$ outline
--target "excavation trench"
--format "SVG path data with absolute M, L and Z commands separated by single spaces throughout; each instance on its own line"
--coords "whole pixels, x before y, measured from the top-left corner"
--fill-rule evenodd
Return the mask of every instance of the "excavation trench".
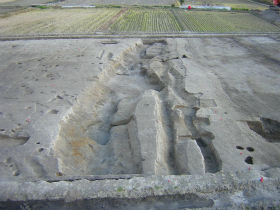
M 138 42 L 132 47 L 122 53 L 120 57 L 109 63 L 108 67 L 101 72 L 98 79 L 91 84 L 77 103 L 64 117 L 61 123 L 59 133 L 54 146 L 55 154 L 59 162 L 59 168 L 62 174 L 71 175 L 96 175 L 119 174 L 147 174 L 151 175 L 178 174 L 192 174 L 218 171 L 218 163 L 210 146 L 215 135 L 211 134 L 211 138 L 204 138 L 194 124 L 195 115 L 197 110 L 196 105 L 199 98 L 195 95 L 187 92 L 182 88 L 183 82 L 181 73 L 183 68 L 179 70 L 173 67 L 174 62 L 181 62 L 180 59 L 170 59 L 175 56 L 170 54 L 168 43 L 164 40 L 144 40 Z M 183 132 L 189 132 L 190 136 L 178 134 L 179 127 L 186 128 Z M 199 122 L 197 127 L 201 127 Z M 204 140 L 204 144 L 199 143 Z
M 175 163 L 178 174 L 192 174 L 215 173 L 219 171 L 221 167 L 214 151 L 212 140 L 216 137 L 210 132 L 205 131 L 202 127 L 205 125 L 210 124 L 209 119 L 202 119 L 196 118 L 196 113 L 199 109 L 199 97 L 203 94 L 193 94 L 186 91 L 184 87 L 184 82 L 185 72 L 181 69 L 171 67 L 168 73 L 171 87 L 168 94 L 169 96 L 168 106 L 173 119 L 174 139 L 174 143 Z
M 260 121 L 247 121 L 247 123 L 250 129 L 254 131 L 260 135 L 269 142 L 272 143 L 276 143 L 280 142 L 280 122 L 277 121 L 272 119 L 266 118 L 261 118 Z

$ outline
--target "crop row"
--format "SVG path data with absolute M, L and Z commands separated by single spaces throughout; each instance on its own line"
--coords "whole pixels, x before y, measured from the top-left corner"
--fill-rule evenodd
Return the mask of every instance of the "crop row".
M 182 18 L 187 27 L 190 31 L 205 32 L 263 32 L 267 31 L 272 32 L 279 32 L 280 28 L 269 23 L 249 13 L 231 12 L 222 12 L 200 11 L 178 11 L 180 18 Z
M 101 8 L 92 10 L 80 9 L 67 9 L 59 10 L 55 9 L 41 10 L 37 10 L 12 16 L 8 18 L 2 19 L 0 23 L 0 32 L 4 34 L 20 34 L 61 33 L 90 33 L 94 32 L 115 15 L 119 12 L 119 9 L 108 9 Z
M 38 9 L 4 18 L 1 18 L 0 25 L 0 34 L 66 34 L 75 33 L 88 34 L 104 30 L 109 26 L 108 33 L 177 33 L 181 31 L 206 32 L 228 33 L 233 32 L 280 32 L 280 28 L 261 19 L 249 13 L 231 12 L 197 11 L 193 11 L 158 9 L 130 9 L 121 15 L 121 9 L 115 8 L 95 8 L 93 9 L 52 9 L 40 10 Z M 113 17 L 117 19 L 112 23 L 110 21 Z M 106 27 L 101 27 L 105 24 Z
M 150 10 L 152 9 L 145 10 L 135 9 L 131 9 L 128 11 L 111 26 L 109 30 L 111 31 L 124 32 L 177 32 L 181 30 L 176 20 L 171 12 L 167 10 L 160 9 L 156 9 Z

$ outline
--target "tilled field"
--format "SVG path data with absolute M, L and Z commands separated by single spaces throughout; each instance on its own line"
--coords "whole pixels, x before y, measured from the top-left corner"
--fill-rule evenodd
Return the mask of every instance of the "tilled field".
M 227 32 L 225 33 L 232 32 L 279 32 L 280 28 L 273 25 L 249 13 L 233 12 L 223 12 L 201 11 L 188 12 L 184 11 L 178 11 L 178 13 L 183 20 L 183 22 L 186 26 L 185 25 L 187 31 L 210 32 Z
M 103 5 L 148 5 L 152 6 L 153 5 L 170 6 L 170 5 L 175 2 L 172 0 L 156 0 L 152 1 L 146 0 L 108 0 L 67 0 L 69 1 L 60 2 L 59 5 L 100 5 L 98 4 Z
M 270 32 L 280 32 L 280 28 L 262 19 L 250 12 L 214 11 L 199 11 L 172 9 L 140 9 L 134 8 L 126 10 L 118 8 L 67 9 L 44 9 L 46 10 L 34 9 L 30 11 L 1 19 L 0 24 L 0 35 L 15 35 L 70 34 L 94 34 L 97 32 L 102 32 L 106 34 L 128 34 L 143 33 L 147 34 L 160 33 L 174 33 L 197 32 L 230 33 L 247 33 Z
M 111 26 L 109 30 L 111 31 L 124 32 L 177 32 L 181 31 L 181 29 L 178 24 L 176 20 L 170 11 L 166 10 L 159 9 L 153 10 L 147 10 L 130 9 L 125 15 L 120 18 Z
M 7 18 L 2 19 L 0 24 L 1 26 L 1 33 L 6 34 L 38 34 L 61 33 L 93 33 L 112 18 L 115 15 L 121 10 L 117 9 L 96 9 L 92 10 L 88 9 L 65 9 L 61 10 L 53 9 L 47 10 L 35 10 L 25 13 L 20 14 Z
M 228 6 L 234 8 L 239 8 L 256 9 L 263 10 L 268 9 L 269 6 L 255 1 L 241 0 L 233 0 L 235 1 L 229 0 L 209 0 L 205 1 L 201 0 L 185 0 L 184 3 L 184 5 L 208 5 L 212 6 L 217 5 Z M 272 4 L 272 1 L 271 2 Z

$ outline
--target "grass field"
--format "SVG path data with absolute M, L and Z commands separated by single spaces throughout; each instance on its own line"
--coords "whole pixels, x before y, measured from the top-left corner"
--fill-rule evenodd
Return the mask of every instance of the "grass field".
M 110 34 L 160 33 L 180 33 L 185 31 L 196 32 L 234 33 L 247 32 L 280 32 L 280 28 L 257 17 L 249 12 L 217 11 L 200 11 L 190 10 L 186 11 L 179 9 L 158 9 L 160 8 L 147 9 L 130 8 L 128 10 L 116 8 L 69 9 L 50 9 L 36 9 L 0 19 L 0 34 L 5 35 L 12 35 L 55 34 L 92 34 L 100 31 Z
M 279 32 L 280 28 L 273 25 L 249 13 L 233 12 L 223 12 L 201 11 L 184 11 L 180 10 L 182 11 L 177 11 L 179 15 L 183 20 L 186 26 L 186 30 L 192 31 L 203 32 L 224 32 L 228 33 L 235 32 Z

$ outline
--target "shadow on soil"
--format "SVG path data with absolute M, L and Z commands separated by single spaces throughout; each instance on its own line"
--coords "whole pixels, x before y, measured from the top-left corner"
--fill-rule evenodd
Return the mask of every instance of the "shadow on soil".
M 254 131 L 263 137 L 269 142 L 273 143 L 280 142 L 280 123 L 277 121 L 272 119 L 266 118 L 261 118 L 261 121 L 248 121 L 247 123 L 250 129 Z
M 0 202 L 0 209 L 15 209 L 13 210 L 22 209 L 44 209 L 61 210 L 68 209 L 66 210 L 87 209 L 108 209 L 112 210 L 117 209 L 122 209 L 126 210 L 131 209 L 171 209 L 194 208 L 200 208 L 211 207 L 215 204 L 213 200 L 202 197 L 195 194 L 184 194 L 186 195 L 162 196 L 155 196 L 135 199 L 119 198 L 107 198 L 87 200 L 81 200 L 73 202 L 55 201 L 38 201 L 18 202 L 14 202 L 10 201 L 6 202 Z

